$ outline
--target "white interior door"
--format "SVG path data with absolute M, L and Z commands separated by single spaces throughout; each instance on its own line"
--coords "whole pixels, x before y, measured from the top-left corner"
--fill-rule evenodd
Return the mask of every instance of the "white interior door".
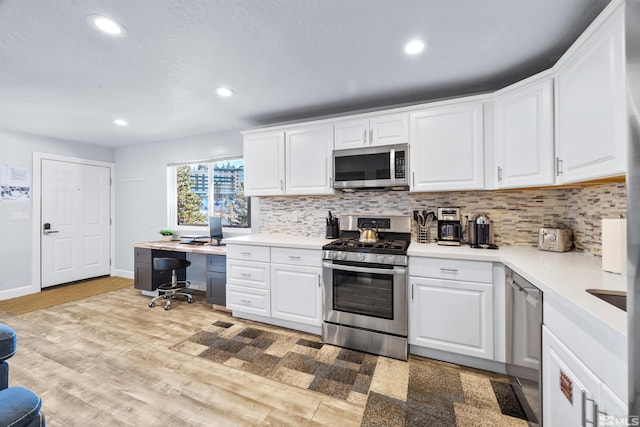
M 41 286 L 43 287 L 110 274 L 110 189 L 111 173 L 108 167 L 83 164 L 65 161 L 42 159 L 41 184 Z

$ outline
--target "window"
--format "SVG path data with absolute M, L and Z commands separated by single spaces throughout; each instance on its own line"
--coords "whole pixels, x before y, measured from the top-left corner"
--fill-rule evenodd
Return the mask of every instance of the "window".
M 244 161 L 240 158 L 200 162 L 170 165 L 168 173 L 169 181 L 169 213 L 171 226 L 180 227 L 207 226 L 209 215 L 220 215 L 224 227 L 250 228 L 250 199 L 244 196 Z

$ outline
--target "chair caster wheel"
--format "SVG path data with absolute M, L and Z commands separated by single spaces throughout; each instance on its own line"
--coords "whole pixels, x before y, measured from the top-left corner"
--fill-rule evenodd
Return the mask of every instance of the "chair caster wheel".
M 170 305 L 166 304 L 165 304 L 164 308 L 165 310 L 169 310 L 171 307 Z
M 155 306 L 155 301 L 154 303 L 153 301 L 149 303 L 148 306 L 151 308 Z

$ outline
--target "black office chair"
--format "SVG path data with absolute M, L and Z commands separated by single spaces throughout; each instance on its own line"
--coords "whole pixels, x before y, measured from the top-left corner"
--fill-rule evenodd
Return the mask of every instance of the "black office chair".
M 161 271 L 171 271 L 172 275 L 171 282 L 163 284 L 157 287 L 159 294 L 148 303 L 149 307 L 154 307 L 156 300 L 161 299 L 165 300 L 164 310 L 169 310 L 171 307 L 171 303 L 172 299 L 179 295 L 186 297 L 188 303 L 193 303 L 193 296 L 190 290 L 186 289 L 190 286 L 190 281 L 179 281 L 177 277 L 177 270 L 190 266 L 191 262 L 185 259 L 167 258 L 154 258 L 153 263 L 154 270 Z

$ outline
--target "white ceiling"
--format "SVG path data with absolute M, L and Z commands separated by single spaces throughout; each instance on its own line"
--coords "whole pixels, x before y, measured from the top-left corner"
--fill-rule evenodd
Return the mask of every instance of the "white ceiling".
M 550 67 L 610 0 L 46 0 L 0 0 L 0 129 L 4 129 L 112 147 L 116 147 L 233 130 L 242 130 L 275 123 L 372 108 L 494 90 Z M 128 29 L 126 38 L 110 38 L 88 27 L 86 15 L 101 14 L 115 18 Z M 407 57 L 402 50 L 404 43 L 417 35 L 428 40 L 430 48 L 417 57 Z M 218 97 L 213 90 L 222 84 L 235 89 L 236 96 L 227 99 Z M 125 128 L 116 127 L 111 120 L 121 117 L 131 124 Z

